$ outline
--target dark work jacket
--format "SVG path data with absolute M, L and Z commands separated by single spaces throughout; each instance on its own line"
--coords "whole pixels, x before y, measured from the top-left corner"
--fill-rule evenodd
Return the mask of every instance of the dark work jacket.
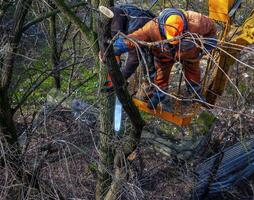
M 130 5 L 124 4 L 126 5 L 121 5 L 109 8 L 113 11 L 114 15 L 114 16 L 111 23 L 111 34 L 113 38 L 119 31 L 127 35 L 128 34 L 132 33 L 142 27 L 149 21 L 155 17 L 150 11 L 146 11 L 137 7 Z M 123 75 L 126 79 L 130 77 L 135 71 L 139 64 L 139 57 L 135 49 L 133 49 L 128 52 L 128 57 L 126 61 L 124 66 L 121 69 Z
M 113 11 L 114 15 L 114 16 L 112 20 L 111 27 L 112 37 L 119 31 L 123 32 L 125 34 L 129 34 L 137 30 L 142 27 L 149 21 L 154 18 L 155 18 L 155 15 L 149 11 L 147 11 L 132 5 L 124 4 L 125 5 L 120 5 L 113 7 L 109 8 Z

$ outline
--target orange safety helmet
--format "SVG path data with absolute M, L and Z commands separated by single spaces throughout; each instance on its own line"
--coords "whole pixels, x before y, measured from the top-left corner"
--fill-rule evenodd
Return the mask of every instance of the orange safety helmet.
M 164 27 L 164 28 L 166 39 L 170 40 L 171 39 L 175 37 L 180 35 L 182 32 L 184 28 L 184 22 L 181 16 L 177 15 L 170 15 L 165 22 Z M 179 40 L 175 40 L 170 42 L 172 44 L 178 44 L 179 42 Z

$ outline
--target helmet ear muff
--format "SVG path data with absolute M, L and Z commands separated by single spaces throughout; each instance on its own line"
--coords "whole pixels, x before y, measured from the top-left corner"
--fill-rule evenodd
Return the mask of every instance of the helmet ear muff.
M 184 22 L 181 16 L 177 15 L 170 15 L 166 20 L 164 26 L 164 30 L 166 38 L 167 39 L 169 40 L 174 38 L 174 37 L 178 36 L 183 32 L 184 26 Z M 177 42 L 175 41 L 173 41 L 173 44 Z

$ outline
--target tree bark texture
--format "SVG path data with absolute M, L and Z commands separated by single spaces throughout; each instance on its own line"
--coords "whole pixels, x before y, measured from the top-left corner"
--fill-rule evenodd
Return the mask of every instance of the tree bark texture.
M 117 195 L 121 187 L 121 183 L 126 177 L 124 173 L 126 169 L 122 161 L 132 153 L 135 149 L 140 140 L 142 129 L 145 123 L 141 117 L 138 110 L 132 101 L 127 89 L 127 85 L 121 73 L 118 65 L 115 59 L 114 53 L 112 45 L 109 45 L 109 41 L 111 40 L 111 30 L 107 27 L 111 27 L 111 20 L 105 17 L 106 16 L 101 16 L 100 20 L 98 23 L 99 28 L 98 29 L 99 42 L 100 50 L 105 53 L 106 63 L 107 69 L 102 69 L 101 72 L 105 77 L 108 72 L 111 77 L 114 86 L 114 90 L 117 96 L 122 104 L 124 109 L 128 115 L 131 121 L 133 128 L 127 137 L 128 137 L 127 141 L 123 143 L 123 149 L 116 148 L 116 153 L 114 158 L 113 177 L 114 177 L 111 183 L 110 188 L 108 188 L 109 185 L 102 189 L 103 186 L 101 184 L 103 179 L 98 178 L 97 187 L 97 200 L 101 199 L 101 192 L 105 193 L 105 189 L 109 191 L 106 194 L 104 199 L 110 200 L 109 199 L 113 200 L 117 198 Z M 106 3 L 101 1 L 99 4 L 107 7 L 111 6 L 109 2 Z M 100 149 L 107 157 L 107 148 L 100 148 Z M 109 142 L 101 139 L 101 146 L 109 146 L 104 142 Z M 105 115 L 101 120 L 106 120 Z M 106 179 L 106 174 L 102 172 L 101 175 L 104 174 Z M 101 164 L 105 161 L 101 160 Z M 104 109 L 110 109 L 105 107 L 104 107 Z M 109 131 L 108 129 L 103 131 Z M 106 159 L 106 157 L 102 159 Z
M 50 39 L 51 51 L 51 56 L 52 70 L 54 71 L 53 76 L 54 80 L 55 88 L 60 90 L 61 86 L 60 76 L 60 72 L 58 69 L 60 56 L 58 52 L 57 41 L 57 37 L 56 33 L 57 29 L 56 24 L 56 15 L 52 15 L 50 18 Z M 54 4 L 51 4 L 50 2 L 51 7 L 51 11 L 53 11 L 55 8 Z
M 14 112 L 11 106 L 11 98 L 9 92 L 13 74 L 14 64 L 15 58 L 22 35 L 23 31 L 23 27 L 27 13 L 32 3 L 32 0 L 20 0 L 17 4 L 14 14 L 13 21 L 13 26 L 7 41 L 4 45 L 3 50 L 3 63 L 1 67 L 0 82 L 0 129 L 1 141 L 3 145 L 4 143 L 5 154 L 4 156 L 5 162 L 1 162 L 11 167 L 14 173 L 12 175 L 16 177 L 16 182 L 19 183 L 26 180 L 24 171 L 22 167 L 21 156 L 20 157 L 21 152 L 17 140 L 17 134 L 13 117 Z M 16 198 L 21 198 L 26 195 L 27 187 L 22 186 L 17 188 L 11 187 L 8 192 L 8 195 Z
M 114 134 L 112 127 L 113 120 L 113 116 L 114 94 L 101 93 L 100 96 L 101 101 L 100 104 L 101 111 L 100 114 L 100 128 L 101 134 L 100 132 L 99 154 L 100 154 L 97 172 L 96 196 L 96 200 L 104 199 L 110 187 L 112 180 L 111 173 L 112 175 L 113 168 L 114 156 L 114 152 L 113 147 L 109 144 Z M 107 80 L 108 72 L 107 68 L 101 64 L 100 66 L 100 70 L 99 74 L 100 78 L 100 84 L 102 87 Z M 105 6 L 112 6 L 114 1 L 109 0 L 101 2 L 98 0 L 92 0 L 92 4 L 96 9 L 100 3 Z M 98 29 L 95 26 L 96 22 L 99 23 L 96 19 L 95 13 L 92 15 L 93 19 L 92 23 L 93 29 Z
M 101 98 L 100 107 L 100 132 L 101 130 L 99 141 L 100 139 L 99 148 L 99 156 L 100 154 L 99 161 L 97 171 L 96 197 L 96 200 L 100 200 L 104 199 L 110 187 L 112 180 L 111 174 L 112 174 L 114 158 L 114 150 L 110 142 L 114 134 L 112 126 L 113 121 L 114 97 L 113 93 L 110 94 L 106 93 L 100 93 L 100 100 Z M 100 84 L 102 87 L 107 80 L 108 71 L 106 67 L 100 64 L 99 77 L 100 75 Z M 106 0 L 100 3 L 99 0 L 92 0 L 92 4 L 96 9 L 100 4 L 108 7 L 113 5 L 113 1 L 109 0 Z M 96 23 L 99 23 L 94 13 L 93 15 L 93 19 L 92 23 L 93 29 L 97 29 L 95 26 Z
M 100 21 L 104 23 L 99 23 L 99 43 L 101 51 L 105 53 L 104 57 L 106 58 L 106 64 L 114 86 L 114 90 L 128 116 L 130 119 L 133 126 L 134 130 L 130 132 L 129 139 L 124 146 L 124 151 L 127 156 L 134 150 L 139 142 L 141 135 L 142 129 L 145 124 L 137 108 L 132 101 L 132 99 L 128 91 L 126 82 L 120 71 L 120 69 L 115 59 L 113 46 L 108 44 L 111 39 L 111 32 L 109 28 L 111 21 L 104 17 Z
M 22 30 L 27 13 L 32 1 L 33 0 L 20 0 L 17 5 L 14 15 L 14 23 L 12 33 L 9 38 L 9 41 L 5 44 L 4 49 L 3 62 L 1 70 L 0 79 L 0 129 L 3 134 L 6 138 L 9 144 L 14 144 L 17 140 L 17 136 L 15 127 L 13 119 L 13 113 L 11 107 L 11 103 L 9 95 L 9 86 L 10 86 L 13 73 L 15 54 L 17 53 L 17 49 L 22 35 Z

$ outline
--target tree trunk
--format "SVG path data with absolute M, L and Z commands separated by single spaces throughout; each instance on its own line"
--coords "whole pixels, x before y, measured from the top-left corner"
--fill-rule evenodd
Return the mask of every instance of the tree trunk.
M 111 30 L 107 27 L 111 27 L 111 20 L 105 17 L 106 16 L 101 16 L 100 20 L 98 23 L 99 27 L 98 31 L 99 41 L 99 45 L 102 52 L 107 52 L 105 56 L 106 58 L 106 64 L 114 86 L 114 90 L 129 118 L 132 124 L 133 129 L 128 136 L 127 141 L 123 142 L 123 149 L 117 148 L 114 160 L 114 165 L 113 169 L 114 175 L 114 179 L 111 183 L 110 189 L 107 188 L 100 188 L 103 179 L 98 178 L 97 189 L 97 200 L 101 199 L 103 194 L 99 193 L 104 191 L 105 199 L 110 200 L 116 199 L 118 194 L 121 187 L 121 182 L 127 177 L 124 173 L 126 169 L 122 161 L 135 150 L 137 145 L 140 141 L 141 134 L 144 123 L 140 115 L 138 110 L 132 101 L 127 89 L 127 85 L 121 73 L 118 65 L 115 59 L 113 47 L 108 45 L 110 44 L 107 42 L 111 40 Z M 107 156 L 109 156 L 108 148 L 101 148 L 101 151 Z M 111 6 L 110 2 L 101 1 L 100 4 L 107 7 Z M 108 146 L 107 141 L 101 139 L 101 146 Z M 108 130 L 104 130 L 102 131 L 108 131 L 103 133 L 112 133 L 112 128 L 107 125 Z M 107 178 L 107 172 L 103 172 L 101 177 Z M 103 68 L 102 73 L 105 77 L 107 70 Z M 111 165 L 105 166 L 104 164 L 104 168 L 112 169 Z M 105 116 L 103 116 L 104 123 L 109 123 L 106 120 Z M 106 157 L 102 159 L 108 160 L 109 158 Z M 109 190 L 108 191 L 105 196 L 105 190 Z M 101 163 L 105 163 L 105 161 L 101 160 Z M 103 180 L 106 181 L 106 179 Z
M 9 144 L 13 145 L 17 140 L 17 137 L 15 125 L 13 119 L 12 111 L 11 108 L 10 103 L 7 92 L 0 89 L 0 134 L 1 132 L 0 136 L 3 134 Z
M 57 45 L 56 27 L 56 15 L 54 15 L 50 17 L 50 42 L 52 53 L 51 51 L 51 56 L 52 70 L 54 71 L 53 76 L 55 84 L 55 88 L 59 90 L 60 90 L 61 86 L 60 77 L 60 72 L 58 69 L 59 61 L 59 57 Z M 51 7 L 51 11 L 53 11 L 55 8 L 54 4 L 50 3 Z
M 100 23 L 98 23 L 100 27 L 99 32 L 99 43 L 101 51 L 107 54 L 103 56 L 106 58 L 106 64 L 113 83 L 114 89 L 115 92 L 122 105 L 130 120 L 134 130 L 130 132 L 128 141 L 124 145 L 124 152 L 127 157 L 136 147 L 140 140 L 142 129 L 145 124 L 139 113 L 138 108 L 134 104 L 130 95 L 128 91 L 126 82 L 115 59 L 113 47 L 112 44 L 110 47 L 108 41 L 112 40 L 111 39 L 111 30 L 107 28 L 111 26 L 111 22 L 108 18 L 103 17 Z
M 26 15 L 31 4 L 32 0 L 22 0 L 18 2 L 14 15 L 14 23 L 13 28 L 12 35 L 7 43 L 4 48 L 4 53 L 2 69 L 1 68 L 0 83 L 0 129 L 2 133 L 5 137 L 9 144 L 14 144 L 17 140 L 17 136 L 15 127 L 13 119 L 12 120 L 13 115 L 11 107 L 11 102 L 9 98 L 9 86 L 10 86 L 13 73 L 15 55 L 16 55 L 18 45 L 20 41 L 22 34 L 22 30 L 24 23 Z
M 100 105 L 101 110 L 100 115 L 100 132 L 101 130 L 100 136 L 99 155 L 100 155 L 97 172 L 96 198 L 96 200 L 100 200 L 104 199 L 110 187 L 112 180 L 111 174 L 113 169 L 114 156 L 114 152 L 113 147 L 109 144 L 114 134 L 112 126 L 113 120 L 114 94 L 101 93 L 100 96 L 101 100 Z M 107 80 L 108 71 L 106 67 L 101 64 L 100 67 L 100 85 L 102 86 Z M 92 0 L 92 5 L 97 8 L 99 4 L 103 5 L 108 7 L 113 5 L 113 0 L 106 0 L 99 2 L 99 0 Z M 96 18 L 94 13 L 93 16 L 93 29 L 97 29 L 94 25 L 96 24 Z
M 12 168 L 17 180 L 21 181 L 23 177 L 23 170 L 21 165 L 21 161 L 20 150 L 17 140 L 18 139 L 14 121 L 13 116 L 14 113 L 11 107 L 11 100 L 9 94 L 9 90 L 11 83 L 13 72 L 15 56 L 17 52 L 18 46 L 22 37 L 24 21 L 33 0 L 20 0 L 17 4 L 13 19 L 13 28 L 9 39 L 3 48 L 3 63 L 1 68 L 0 81 L 0 131 L 1 141 L 4 146 L 5 152 L 5 162 L 0 162 L 3 164 L 7 164 Z M 21 197 L 24 191 L 22 186 L 18 192 L 14 188 L 10 188 L 9 192 L 8 192 L 10 196 Z

